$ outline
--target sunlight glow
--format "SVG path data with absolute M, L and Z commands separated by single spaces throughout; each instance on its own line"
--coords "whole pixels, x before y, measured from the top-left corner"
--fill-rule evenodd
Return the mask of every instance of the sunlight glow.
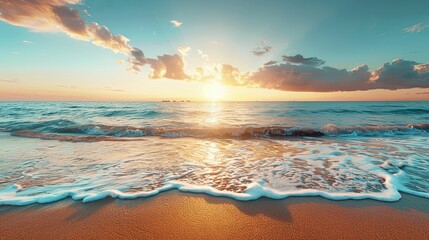
M 215 83 L 207 84 L 204 88 L 204 94 L 206 98 L 212 101 L 216 101 L 221 100 L 225 97 L 225 90 L 223 86 L 219 83 L 217 82 L 213 82 Z

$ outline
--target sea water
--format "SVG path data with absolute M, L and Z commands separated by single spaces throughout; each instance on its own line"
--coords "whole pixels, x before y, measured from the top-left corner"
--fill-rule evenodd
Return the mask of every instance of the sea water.
M 425 102 L 0 102 L 0 205 L 22 205 L 57 201 L 68 197 L 85 202 L 93 201 L 107 197 L 130 199 L 155 195 L 174 188 L 184 192 L 195 192 L 243 200 L 252 200 L 264 197 L 279 199 L 291 196 L 320 196 L 336 200 L 369 198 L 384 201 L 398 201 L 402 192 L 429 198 L 429 103 Z

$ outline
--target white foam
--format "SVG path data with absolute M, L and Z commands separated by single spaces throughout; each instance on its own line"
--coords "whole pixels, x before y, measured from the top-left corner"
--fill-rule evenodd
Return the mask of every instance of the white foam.
M 151 141 L 116 143 L 112 142 L 82 143 L 68 143 L 53 141 L 42 141 L 35 139 L 20 139 L 19 146 L 0 137 L 0 149 L 5 159 L 13 159 L 13 161 L 5 161 L 0 167 L 0 176 L 9 181 L 0 185 L 0 205 L 24 205 L 36 203 L 50 203 L 66 198 L 84 202 L 91 202 L 106 198 L 130 199 L 153 196 L 165 191 L 176 189 L 183 192 L 199 193 L 245 201 L 255 200 L 264 197 L 276 199 L 298 196 L 319 196 L 333 200 L 356 199 L 373 199 L 383 201 L 396 201 L 401 198 L 400 191 L 429 199 L 429 184 L 427 175 L 429 150 L 429 138 L 414 136 L 409 138 L 348 138 L 337 141 L 320 139 L 280 140 L 213 140 L 149 138 Z M 27 146 L 28 151 L 17 151 Z

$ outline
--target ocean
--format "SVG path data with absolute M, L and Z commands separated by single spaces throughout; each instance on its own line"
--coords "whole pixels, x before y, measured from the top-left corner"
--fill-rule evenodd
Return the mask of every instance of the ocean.
M 382 201 L 398 201 L 402 192 L 429 198 L 429 103 L 425 102 L 0 102 L 0 205 L 24 205 L 36 203 L 47 203 L 69 198 L 78 201 L 88 202 L 110 197 L 125 199 L 154 196 L 161 192 L 176 189 L 181 191 L 227 197 L 242 201 L 253 200 L 263 197 L 278 199 L 294 196 L 321 196 L 332 200 L 353 199 L 374 199 Z

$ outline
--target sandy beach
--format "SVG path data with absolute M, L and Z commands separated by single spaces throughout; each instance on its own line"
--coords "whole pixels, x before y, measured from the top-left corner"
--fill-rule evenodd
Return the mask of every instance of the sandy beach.
M 154 197 L 131 200 L 106 199 L 90 203 L 84 203 L 67 200 L 51 204 L 36 204 L 22 207 L 0 206 L 0 223 L 1 239 L 203 239 L 362 239 L 429 239 L 429 203 L 427 199 L 405 194 L 400 201 L 391 203 L 369 200 L 332 201 L 317 197 L 297 197 L 280 200 L 263 199 L 247 202 L 241 202 L 225 198 L 213 197 L 202 194 L 193 194 L 170 191 Z

